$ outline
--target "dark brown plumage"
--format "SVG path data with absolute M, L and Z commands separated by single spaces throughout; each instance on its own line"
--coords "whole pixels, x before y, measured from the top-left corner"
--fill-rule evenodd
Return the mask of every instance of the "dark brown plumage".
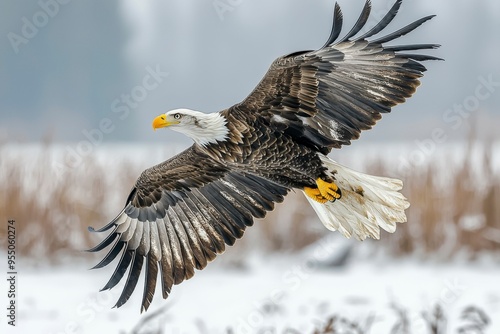
M 110 231 L 108 237 L 90 251 L 95 252 L 110 246 L 109 252 L 95 268 L 104 267 L 121 254 L 116 270 L 103 290 L 114 288 L 129 268 L 125 286 L 115 306 L 120 307 L 129 299 L 138 281 L 139 275 L 145 263 L 145 284 L 141 310 L 147 310 L 152 300 L 159 270 L 163 297 L 167 298 L 173 285 L 192 277 L 195 269 L 202 269 L 229 245 L 242 236 L 247 226 L 252 226 L 254 217 L 263 217 L 293 188 L 314 187 L 318 178 L 328 182 L 335 180 L 335 173 L 329 172 L 322 156 L 358 138 L 361 131 L 370 128 L 395 105 L 403 102 L 415 92 L 425 68 L 419 61 L 439 59 L 431 56 L 405 53 L 409 51 L 437 48 L 436 44 L 425 44 L 388 47 L 384 44 L 410 32 L 433 16 L 425 17 L 393 33 L 374 40 L 369 39 L 385 28 L 397 14 L 402 1 L 398 0 L 381 22 L 363 35 L 355 38 L 367 22 L 372 4 L 367 1 L 360 17 L 355 25 L 345 37 L 336 42 L 341 33 L 342 19 L 340 8 L 336 4 L 332 32 L 325 46 L 318 50 L 298 52 L 275 60 L 264 78 L 244 101 L 219 113 L 227 122 L 228 133 L 224 140 L 216 140 L 203 144 L 198 143 L 176 156 L 143 172 L 130 193 L 124 208 L 116 218 L 97 232 Z M 369 196 L 362 190 L 344 188 L 346 195 Z M 349 227 L 340 227 L 349 233 Z

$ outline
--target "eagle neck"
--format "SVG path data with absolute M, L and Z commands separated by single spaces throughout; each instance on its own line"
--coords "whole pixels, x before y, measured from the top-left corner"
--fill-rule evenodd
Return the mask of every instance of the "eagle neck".
M 202 146 L 206 146 L 210 144 L 214 144 L 225 141 L 228 137 L 229 131 L 226 118 L 218 112 L 206 114 L 199 118 L 196 125 L 201 130 L 190 134 L 192 138 L 198 145 Z

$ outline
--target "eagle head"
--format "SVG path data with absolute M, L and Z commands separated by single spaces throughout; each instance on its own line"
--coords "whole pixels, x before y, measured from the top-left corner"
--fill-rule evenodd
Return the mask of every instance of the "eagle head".
M 197 143 L 202 145 L 206 145 L 211 143 L 215 143 L 226 140 L 228 136 L 229 130 L 226 125 L 227 123 L 226 119 L 219 112 L 207 114 L 201 112 L 188 109 L 174 109 L 158 116 L 154 119 L 152 125 L 154 130 L 159 128 L 168 127 L 175 131 L 183 133 L 191 138 Z

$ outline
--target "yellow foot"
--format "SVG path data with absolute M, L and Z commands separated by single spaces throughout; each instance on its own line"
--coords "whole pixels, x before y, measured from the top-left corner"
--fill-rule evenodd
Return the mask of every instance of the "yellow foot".
M 334 182 L 327 182 L 319 178 L 316 180 L 317 188 L 304 187 L 304 191 L 307 196 L 318 202 L 323 204 L 329 201 L 333 202 L 338 199 L 342 197 L 341 191 L 338 187 Z
M 316 188 L 304 187 L 304 190 L 305 194 L 314 200 L 322 204 L 326 203 L 329 200 L 325 198 L 324 198 L 318 188 Z
M 340 190 L 337 185 L 333 182 L 327 182 L 323 180 L 319 177 L 316 181 L 318 188 L 320 192 L 323 197 L 330 201 L 335 201 L 336 199 L 340 199 L 342 195 Z

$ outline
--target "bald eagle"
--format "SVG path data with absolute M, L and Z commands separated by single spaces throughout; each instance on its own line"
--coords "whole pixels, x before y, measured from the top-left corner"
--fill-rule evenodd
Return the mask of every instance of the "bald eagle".
M 105 267 L 120 254 L 117 267 L 103 290 L 112 289 L 129 269 L 124 288 L 115 306 L 120 307 L 128 300 L 136 286 L 145 263 L 145 282 L 141 311 L 149 309 L 159 276 L 163 298 L 167 298 L 173 286 L 192 277 L 196 269 L 201 270 L 229 245 L 233 245 L 253 223 L 253 218 L 262 218 L 293 189 L 302 190 L 322 222 L 329 230 L 337 230 L 345 236 L 362 240 L 368 237 L 379 239 L 380 229 L 395 232 L 397 222 L 406 222 L 405 209 L 410 205 L 401 193 L 402 182 L 398 180 L 361 174 L 339 164 L 327 157 L 332 149 L 338 149 L 358 138 L 362 130 L 370 129 L 382 116 L 414 93 L 426 68 L 419 62 L 440 59 L 432 56 L 412 53 L 412 51 L 438 48 L 436 44 L 389 46 L 385 44 L 411 32 L 434 16 L 427 16 L 383 37 L 375 38 L 396 16 L 403 0 L 397 0 L 382 20 L 372 28 L 361 34 L 371 12 L 371 2 L 367 1 L 356 24 L 344 37 L 339 39 L 343 18 L 339 5 L 335 4 L 333 26 L 327 42 L 320 49 L 297 52 L 276 59 L 261 81 L 246 99 L 228 109 L 208 114 L 187 109 L 175 109 L 156 117 L 153 122 L 153 129 L 167 128 L 183 133 L 193 139 L 194 144 L 178 155 L 143 172 L 132 189 L 121 212 L 108 224 L 98 230 L 90 229 L 99 232 L 110 231 L 107 237 L 90 251 L 95 252 L 110 246 L 109 252 L 94 268 Z

